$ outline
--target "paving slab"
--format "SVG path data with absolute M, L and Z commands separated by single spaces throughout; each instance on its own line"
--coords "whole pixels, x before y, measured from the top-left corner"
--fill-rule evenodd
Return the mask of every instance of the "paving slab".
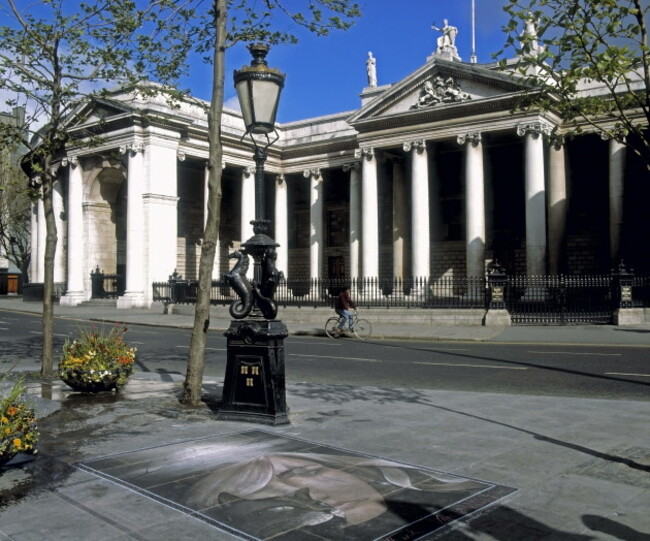
M 485 505 L 464 509 L 458 503 L 426 513 L 426 531 L 402 528 L 413 523 L 413 514 L 432 502 L 410 498 L 408 507 L 395 498 L 390 516 L 375 516 L 363 539 L 399 539 L 395 534 L 377 530 L 401 513 L 402 539 L 487 540 L 550 539 L 573 540 L 650 539 L 650 430 L 650 403 L 642 400 L 604 400 L 453 391 L 437 391 L 345 385 L 287 384 L 290 425 L 263 430 L 277 440 L 301 441 L 330 455 L 344 449 L 352 457 L 364 456 L 396 463 L 406 471 L 435 472 L 517 489 Z M 149 449 L 157 458 L 141 471 L 153 473 L 167 464 L 182 473 L 174 487 L 188 486 L 216 467 L 201 453 L 202 443 L 256 429 L 256 425 L 216 420 L 210 407 L 186 408 L 178 403 L 183 376 L 137 374 L 121 392 L 89 397 L 72 392 L 59 382 L 30 382 L 30 391 L 42 408 L 40 453 L 32 457 L 20 456 L 0 471 L 0 540 L 63 539 L 169 540 L 190 539 L 263 539 L 320 541 L 360 529 L 331 505 L 325 510 L 304 496 L 318 490 L 313 483 L 283 494 L 276 484 L 271 492 L 278 514 L 285 515 L 300 506 L 302 524 L 295 528 L 296 520 L 266 521 L 270 534 L 262 535 L 250 525 L 262 514 L 262 501 L 235 495 L 245 513 L 227 513 L 225 507 L 213 510 L 218 523 L 207 521 L 175 500 L 182 493 L 175 490 L 164 491 L 160 482 L 136 490 L 133 460 L 115 476 L 90 470 L 104 457 L 135 457 L 135 451 Z M 470 340 L 553 343 L 579 343 L 593 339 L 614 344 L 625 336 L 625 347 L 649 347 L 648 327 L 623 330 L 603 328 L 479 330 L 465 326 L 452 332 L 439 327 L 422 326 L 421 336 Z M 155 325 L 166 324 L 192 326 L 189 317 L 105 309 L 93 317 Z M 398 467 L 383 466 L 392 482 L 377 491 L 385 500 L 408 489 Z M 306 478 L 319 478 L 312 465 L 292 465 L 284 474 Z M 218 398 L 222 380 L 205 380 L 205 397 Z M 89 317 L 90 311 L 58 308 L 60 317 Z M 169 451 L 182 445 L 189 449 L 182 460 L 170 459 Z M 0 299 L 0 310 L 17 310 L 20 305 Z M 233 505 L 232 494 L 216 506 Z M 234 449 L 228 459 L 242 459 Z M 338 469 L 351 474 L 351 466 Z M 402 479 L 401 489 L 393 484 Z

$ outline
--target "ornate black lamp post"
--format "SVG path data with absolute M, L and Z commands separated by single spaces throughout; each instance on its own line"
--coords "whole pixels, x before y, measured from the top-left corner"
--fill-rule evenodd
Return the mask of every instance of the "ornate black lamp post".
M 230 306 L 230 314 L 234 318 L 227 332 L 227 364 L 223 398 L 216 417 L 227 420 L 241 420 L 276 425 L 289 423 L 286 404 L 284 366 L 284 339 L 288 333 L 285 325 L 277 319 L 277 304 L 273 297 L 282 275 L 275 267 L 277 243 L 267 234 L 270 221 L 264 217 L 264 167 L 268 147 L 276 141 L 275 119 L 281 90 L 284 84 L 284 75 L 275 69 L 269 68 L 265 60 L 269 47 L 263 44 L 250 44 L 249 49 L 253 57 L 252 64 L 234 72 L 234 80 L 246 129 L 244 137 L 249 136 L 254 146 L 255 174 L 255 218 L 253 222 L 253 236 L 242 244 L 242 249 L 229 255 L 238 262 L 225 277 L 240 298 Z M 251 284 L 246 275 L 251 255 L 254 261 L 254 277 Z

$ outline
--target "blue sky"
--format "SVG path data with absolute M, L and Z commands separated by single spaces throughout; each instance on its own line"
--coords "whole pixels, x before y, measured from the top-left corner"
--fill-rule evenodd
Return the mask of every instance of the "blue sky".
M 287 75 L 277 120 L 285 122 L 353 110 L 360 106 L 359 94 L 367 83 L 365 63 L 369 50 L 377 58 L 378 85 L 395 83 L 425 63 L 427 58 L 435 49 L 436 39 L 440 34 L 430 28 L 433 22 L 440 27 L 444 18 L 460 30 L 456 44 L 463 61 L 469 62 L 471 53 L 471 0 L 357 0 L 363 8 L 363 17 L 348 31 L 331 33 L 328 37 L 318 38 L 305 34 L 299 36 L 299 45 L 276 46 L 272 48 L 267 59 L 270 66 L 278 68 Z M 476 48 L 479 63 L 492 61 L 491 54 L 501 49 L 505 40 L 502 27 L 508 20 L 502 9 L 504 0 L 475 0 L 476 14 Z M 235 96 L 232 75 L 233 70 L 251 62 L 249 52 L 241 45 L 227 52 L 226 100 Z M 193 69 L 193 76 L 185 82 L 194 96 L 207 100 L 210 96 L 210 69 L 204 65 L 195 65 Z

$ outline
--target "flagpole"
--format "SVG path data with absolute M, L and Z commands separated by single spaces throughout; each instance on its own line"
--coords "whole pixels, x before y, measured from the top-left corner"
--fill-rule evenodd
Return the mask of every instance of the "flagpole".
M 471 14 L 472 36 L 472 50 L 470 60 L 471 63 L 477 63 L 476 49 L 475 42 L 475 32 L 476 34 L 475 25 L 475 0 L 472 0 L 471 5 Z

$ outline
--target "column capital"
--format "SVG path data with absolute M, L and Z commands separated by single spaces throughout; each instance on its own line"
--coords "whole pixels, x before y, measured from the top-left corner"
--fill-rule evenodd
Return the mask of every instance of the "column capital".
M 76 156 L 71 156 L 69 157 L 64 157 L 61 161 L 61 166 L 65 167 L 69 166 L 72 168 L 76 167 L 78 164 L 78 157 Z
M 545 122 L 538 121 L 536 122 L 517 124 L 517 136 L 524 136 L 529 134 L 536 138 L 543 135 L 547 136 L 551 136 L 553 130 L 551 125 Z
M 246 166 L 243 170 L 243 175 L 248 176 L 246 177 L 253 175 L 255 172 L 255 166 Z
M 180 151 L 177 151 L 177 159 L 182 162 L 185 161 L 186 157 L 186 153 L 182 151 L 178 150 Z
M 561 149 L 564 146 L 565 142 L 565 137 L 563 134 L 553 133 L 549 136 L 549 143 L 552 147 L 553 149 L 557 151 Z
M 353 162 L 347 163 L 342 166 L 342 169 L 344 172 L 357 171 L 360 169 L 360 162 L 357 161 Z
M 418 154 L 422 154 L 426 149 L 426 142 L 423 138 L 419 140 L 409 141 L 403 143 L 403 150 L 409 152 L 414 149 Z
M 469 132 L 457 135 L 457 143 L 460 145 L 465 145 L 466 143 L 470 144 L 475 147 L 481 143 L 482 139 L 482 132 L 479 131 L 475 132 Z
M 368 148 L 356 149 L 355 148 L 354 154 L 355 158 L 360 159 L 360 158 L 364 158 L 369 161 L 373 159 L 374 155 L 374 148 L 370 147 L 366 147 Z
M 281 185 L 280 186 L 284 184 L 286 185 L 286 179 L 284 174 L 280 174 L 276 176 L 275 180 L 277 185 Z
M 144 153 L 144 149 L 145 147 L 143 143 L 128 143 L 130 144 L 121 145 L 119 148 L 119 153 L 125 155 L 123 154 L 127 154 L 132 157 L 133 157 L 140 152 Z
M 601 139 L 605 141 L 614 140 L 622 144 L 628 136 L 629 132 L 622 124 L 618 123 L 609 130 L 603 131 L 601 133 Z
M 304 178 L 313 178 L 317 179 L 321 177 L 321 172 L 320 168 L 314 168 L 310 169 L 303 170 L 303 174 Z

